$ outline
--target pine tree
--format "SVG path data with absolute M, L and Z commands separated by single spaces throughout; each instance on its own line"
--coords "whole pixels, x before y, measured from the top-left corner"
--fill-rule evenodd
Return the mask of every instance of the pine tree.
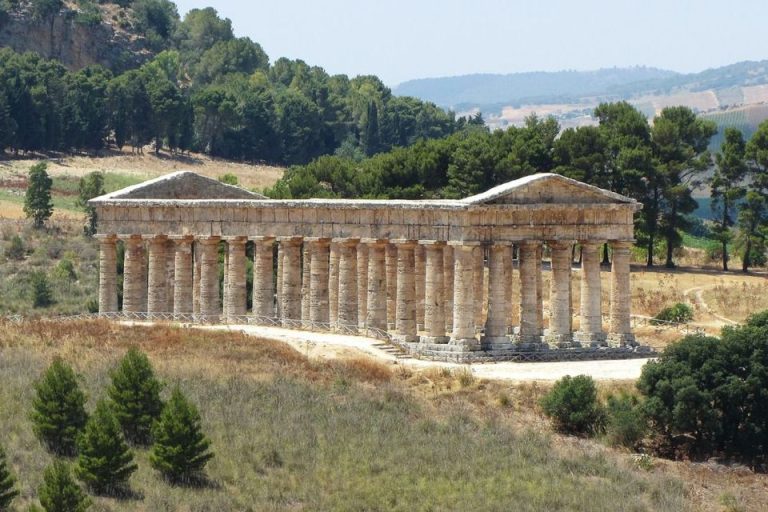
M 78 440 L 78 462 L 75 468 L 75 474 L 89 489 L 98 494 L 118 494 L 127 487 L 127 482 L 133 472 L 137 469 L 137 465 L 133 462 L 133 455 L 126 442 L 119 423 L 106 401 L 101 400 L 98 404 L 93 414 L 87 422 L 83 433 Z
M 5 453 L 1 445 L 0 448 L 0 511 L 4 511 L 9 510 L 10 504 L 19 493 L 15 488 L 15 479 L 7 466 Z
M 177 387 L 172 393 L 171 398 L 165 406 L 159 420 L 154 426 L 152 431 L 154 442 L 150 455 L 150 464 L 171 482 L 190 483 L 201 477 L 204 466 L 214 456 L 209 450 L 210 442 L 201 431 L 200 416 L 196 407 L 187 400 Z
M 29 181 L 25 196 L 24 211 L 27 217 L 32 219 L 35 228 L 41 228 L 53 212 L 53 205 L 51 201 L 51 191 L 52 181 L 46 171 L 47 167 L 47 162 L 40 162 L 31 167 L 29 173 Z
M 45 469 L 43 482 L 38 491 L 38 497 L 45 512 L 84 512 L 90 507 L 91 501 L 80 488 L 72 477 L 69 467 L 66 463 L 57 460 Z
M 75 451 L 77 434 L 85 425 L 87 417 L 84 407 L 86 397 L 79 387 L 74 371 L 60 359 L 56 358 L 41 379 L 35 383 L 36 396 L 33 400 L 33 409 L 31 416 L 34 432 L 47 446 L 52 452 L 63 455 L 73 455 Z
M 145 445 L 151 441 L 151 430 L 153 422 L 159 418 L 163 408 L 163 404 L 160 398 L 160 392 L 162 385 L 157 379 L 146 355 L 135 348 L 131 348 L 111 375 L 113 381 L 107 391 L 109 397 L 113 402 L 113 411 L 122 428 L 126 438 L 133 443 Z

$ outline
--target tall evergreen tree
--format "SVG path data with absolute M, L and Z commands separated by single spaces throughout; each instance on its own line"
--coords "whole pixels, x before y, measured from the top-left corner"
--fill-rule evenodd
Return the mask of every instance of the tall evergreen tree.
M 716 169 L 711 182 L 712 209 L 717 216 L 713 232 L 714 238 L 722 244 L 722 266 L 724 271 L 728 271 L 728 245 L 734 237 L 730 229 L 734 224 L 734 216 L 737 201 L 743 197 L 746 192 L 743 183 L 747 170 L 745 155 L 745 142 L 740 130 L 733 128 L 726 128 L 724 142 L 721 147 L 720 152 L 715 155 Z
M 129 477 L 137 469 L 137 465 L 133 462 L 133 455 L 126 442 L 117 419 L 107 403 L 102 400 L 97 405 L 95 410 L 89 419 L 82 434 L 78 440 L 78 461 L 75 471 L 76 476 L 89 488 L 98 494 L 116 495 L 126 490 Z
M 136 348 L 131 348 L 126 354 L 111 374 L 112 381 L 107 391 L 109 397 L 113 403 L 113 411 L 127 439 L 133 443 L 142 444 L 148 444 L 151 440 L 151 431 L 153 422 L 159 418 L 163 408 L 163 404 L 160 398 L 160 392 L 162 385 L 155 376 L 154 372 L 147 356 Z
M 91 506 L 91 501 L 80 488 L 72 477 L 69 466 L 64 462 L 57 460 L 44 470 L 43 482 L 38 490 L 38 497 L 45 512 L 84 512 Z
M 96 209 L 88 205 L 88 201 L 105 193 L 104 186 L 104 173 L 96 171 L 82 177 L 79 183 L 76 205 L 86 211 L 87 223 L 84 227 L 84 232 L 86 236 L 91 236 L 96 233 L 97 219 Z
M 5 453 L 3 447 L 0 445 L 0 511 L 5 511 L 10 509 L 10 505 L 14 499 L 19 493 L 15 486 L 15 480 L 8 467 Z
M 175 388 L 158 421 L 154 426 L 152 433 L 154 441 L 150 455 L 150 464 L 171 482 L 180 483 L 191 483 L 202 477 L 204 467 L 214 454 L 209 451 L 210 442 L 202 432 L 200 422 L 200 416 L 196 407 L 187 400 L 179 389 Z
M 77 436 L 86 423 L 87 417 L 84 407 L 86 399 L 78 384 L 76 375 L 70 366 L 63 362 L 60 358 L 56 358 L 41 379 L 34 384 L 36 393 L 32 405 L 33 409 L 31 415 L 34 432 L 48 448 L 55 453 L 63 455 L 74 455 L 76 447 Z
M 27 217 L 32 219 L 35 228 L 42 228 L 45 222 L 53 214 L 53 205 L 51 201 L 51 191 L 52 181 L 47 172 L 47 162 L 39 162 L 31 167 L 28 176 L 28 187 L 26 191 L 24 206 L 24 211 Z

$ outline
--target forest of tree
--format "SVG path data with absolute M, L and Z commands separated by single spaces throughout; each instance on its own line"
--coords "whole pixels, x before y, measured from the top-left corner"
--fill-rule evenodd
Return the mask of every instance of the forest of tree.
M 166 0 L 123 0 L 117 3 L 132 10 L 132 30 L 146 38 L 158 54 L 142 67 L 114 76 L 109 70 L 96 66 L 72 72 L 33 53 L 18 54 L 7 48 L 0 50 L 0 149 L 15 151 L 94 151 L 108 146 L 141 148 L 150 143 L 158 150 L 203 152 L 223 158 L 284 164 L 306 163 L 321 155 L 337 153 L 360 158 L 419 140 L 446 136 L 458 129 L 454 114 L 411 97 L 397 97 L 375 76 L 328 75 L 322 68 L 282 57 L 272 64 L 260 45 L 245 37 L 235 38 L 230 20 L 220 18 L 214 8 L 193 9 L 181 20 L 173 3 Z M 63 4 L 58 0 L 35 0 L 26 3 L 36 16 L 53 16 Z M 80 0 L 81 6 L 94 3 Z

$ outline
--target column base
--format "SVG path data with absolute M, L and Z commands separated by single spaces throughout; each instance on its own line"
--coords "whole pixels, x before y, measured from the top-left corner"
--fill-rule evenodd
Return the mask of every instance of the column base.
M 484 350 L 508 350 L 514 348 L 514 344 L 510 336 L 482 336 L 480 340 L 481 348 Z
M 582 346 L 590 347 L 594 347 L 607 346 L 606 339 L 606 335 L 603 333 L 594 333 L 582 332 L 580 331 L 573 334 L 573 340 L 578 343 Z
M 475 351 L 481 349 L 480 342 L 475 338 L 450 338 L 449 345 L 460 348 L 461 350 L 470 351 Z
M 535 335 L 529 334 L 525 335 L 515 334 L 510 336 L 510 340 L 514 345 L 516 350 L 523 351 L 542 351 L 549 350 L 549 347 L 541 335 Z
M 638 345 L 638 344 L 633 333 L 610 333 L 607 337 L 607 342 L 609 346 L 614 347 L 634 347 Z
M 415 343 L 419 342 L 419 335 L 392 334 L 392 339 L 398 343 Z
M 547 343 L 551 346 L 558 348 L 567 348 L 580 347 L 582 343 L 574 342 L 573 335 L 571 334 L 553 334 L 548 333 L 544 337 Z
M 425 344 L 448 344 L 451 338 L 447 336 L 420 336 L 419 341 Z

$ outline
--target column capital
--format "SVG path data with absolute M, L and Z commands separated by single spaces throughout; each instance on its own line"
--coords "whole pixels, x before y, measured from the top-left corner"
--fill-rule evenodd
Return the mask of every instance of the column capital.
M 257 242 L 263 242 L 274 243 L 276 237 L 272 236 L 258 235 L 260 236 L 251 236 L 247 237 L 252 241 Z
M 579 240 L 577 243 L 583 247 L 597 247 L 602 246 L 605 242 L 606 241 L 587 240 Z
M 611 248 L 615 250 L 616 249 L 631 249 L 634 243 L 633 241 L 619 240 L 615 240 L 617 241 L 610 241 L 608 242 Z
M 331 243 L 333 239 L 326 237 L 304 237 L 303 240 L 305 242 L 320 244 L 324 244 L 326 245 Z
M 161 234 L 155 234 L 151 235 L 140 235 L 143 240 L 151 241 L 149 242 L 156 241 L 167 241 L 168 239 L 167 235 Z
M 483 244 L 479 241 L 448 241 L 447 244 L 448 246 L 457 247 L 470 247 L 472 248 L 477 247 L 482 245 Z
M 117 241 L 119 237 L 115 234 L 98 234 L 93 236 L 96 239 L 100 242 L 109 242 L 113 243 Z
M 210 237 L 200 237 L 195 239 L 195 241 L 200 243 L 204 245 L 209 245 L 218 244 L 220 241 L 220 237 L 216 236 L 212 236 Z
M 363 244 L 378 246 L 376 245 L 384 246 L 390 243 L 389 239 L 377 238 L 361 238 L 359 243 L 365 243 Z
M 542 246 L 543 242 L 542 240 L 523 240 L 516 243 L 516 244 L 521 247 L 525 247 L 536 248 Z
M 332 243 L 336 243 L 345 246 L 355 246 L 360 242 L 360 238 L 333 238 L 331 239 Z
M 573 241 L 555 240 L 550 241 L 545 242 L 549 248 L 555 250 L 561 250 L 570 249 L 573 244 Z
M 284 244 L 298 245 L 302 243 L 304 239 L 302 236 L 280 236 L 276 238 L 277 242 Z
M 241 243 L 245 244 L 248 240 L 248 236 L 225 236 L 227 237 L 222 237 L 221 239 L 229 243 Z
M 414 239 L 393 239 L 389 241 L 391 243 L 399 246 L 414 247 L 418 244 L 419 241 Z
M 508 249 L 512 246 L 511 242 L 505 242 L 501 241 L 503 242 L 491 242 L 486 245 L 485 246 L 491 249 L 499 250 L 503 250 Z
M 418 244 L 427 247 L 442 247 L 447 245 L 447 241 L 435 240 L 420 240 L 419 239 Z
M 194 235 L 168 235 L 165 237 L 169 240 L 176 242 L 193 242 L 194 240 Z
M 143 240 L 142 235 L 138 234 L 119 234 L 121 235 L 117 235 L 117 239 L 124 242 L 140 242 Z

